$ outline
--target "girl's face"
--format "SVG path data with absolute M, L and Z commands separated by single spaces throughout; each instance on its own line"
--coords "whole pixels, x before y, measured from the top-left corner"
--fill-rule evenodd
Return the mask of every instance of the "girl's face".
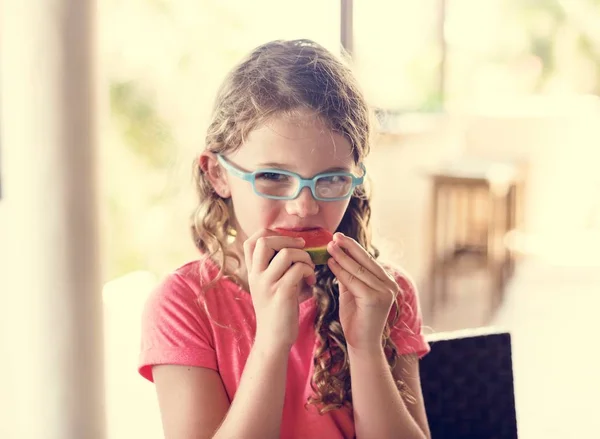
M 275 168 L 294 172 L 305 178 L 311 178 L 318 174 L 330 171 L 346 171 L 358 176 L 362 173 L 355 164 L 350 143 L 342 136 L 333 132 L 314 115 L 306 112 L 293 116 L 275 118 L 250 133 L 245 142 L 236 152 L 226 155 L 229 162 L 248 173 L 263 168 Z M 311 228 L 320 227 L 335 232 L 348 206 L 349 199 L 338 201 L 316 201 L 308 187 L 303 188 L 298 197 L 292 200 L 276 200 L 265 198 L 255 194 L 251 184 L 221 169 L 219 176 L 220 183 L 214 187 L 221 196 L 231 196 L 237 225 L 238 239 L 243 241 L 260 229 L 289 228 Z

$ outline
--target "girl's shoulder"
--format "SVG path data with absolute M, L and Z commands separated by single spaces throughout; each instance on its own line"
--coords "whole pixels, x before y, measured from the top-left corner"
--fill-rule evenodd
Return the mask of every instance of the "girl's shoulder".
M 168 282 L 176 279 L 187 284 L 190 289 L 195 291 L 204 288 L 218 277 L 220 269 L 218 264 L 209 257 L 205 256 L 200 257 L 200 258 L 187 262 L 174 270 L 165 276 L 164 280 Z
M 389 321 L 391 325 L 391 336 L 397 346 L 399 355 L 412 354 L 416 353 L 420 358 L 429 352 L 430 348 L 423 334 L 423 323 L 419 297 L 416 285 L 411 276 L 402 268 L 394 264 L 379 261 L 383 268 L 393 277 L 400 288 L 397 304 L 390 310 Z
M 148 305 L 155 304 L 156 305 L 173 302 L 183 304 L 197 302 L 202 295 L 205 286 L 216 277 L 219 271 L 218 267 L 214 262 L 207 258 L 203 258 L 191 261 L 182 265 L 163 276 L 159 283 L 155 287 L 148 298 Z
M 412 320 L 417 319 L 419 324 L 422 317 L 421 313 L 419 295 L 415 282 L 405 269 L 395 264 L 387 262 L 380 261 L 380 263 L 385 270 L 392 276 L 398 285 L 400 290 L 397 299 L 397 308 L 403 320 Z M 413 321 L 414 324 L 418 323 Z
M 384 260 L 380 260 L 379 262 L 386 272 L 392 276 L 400 288 L 400 294 L 404 296 L 405 295 L 417 295 L 417 289 L 416 284 L 412 277 L 405 269 L 398 265 Z
M 190 261 L 173 270 L 168 276 L 179 276 L 191 282 L 201 284 L 215 277 L 219 271 L 218 265 L 208 257 L 203 257 Z

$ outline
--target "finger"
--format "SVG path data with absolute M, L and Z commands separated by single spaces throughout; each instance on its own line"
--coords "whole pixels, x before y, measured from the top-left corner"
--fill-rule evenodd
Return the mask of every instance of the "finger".
M 257 242 L 260 238 L 277 235 L 272 230 L 266 229 L 260 229 L 253 234 L 243 242 L 244 256 L 247 270 L 250 272 L 253 264 L 253 257 L 255 250 Z
M 286 291 L 297 294 L 300 290 L 301 283 L 302 279 L 306 278 L 307 279 L 314 274 L 314 269 L 309 265 L 303 262 L 297 262 L 292 265 L 290 269 L 286 271 L 277 284 L 280 286 Z
M 340 248 L 345 250 L 356 262 L 364 267 L 382 282 L 386 285 L 391 286 L 390 282 L 395 282 L 380 264 L 357 242 L 353 239 L 339 232 L 334 235 L 334 241 L 338 244 Z
M 347 291 L 343 291 L 344 288 L 355 296 L 364 297 L 368 295 L 372 295 L 375 290 L 361 280 L 356 277 L 339 265 L 334 258 L 330 258 L 327 262 L 329 267 L 338 280 L 340 287 L 340 294 L 343 294 Z
M 284 275 L 293 264 L 300 262 L 312 267 L 314 276 L 315 266 L 307 252 L 301 249 L 289 248 L 284 248 L 277 253 L 271 261 L 268 267 L 265 271 L 267 281 L 274 283 L 284 276 Z
M 338 281 L 339 291 L 339 295 L 341 296 L 348 292 L 348 290 L 344 284 Z
M 328 244 L 328 251 L 338 264 L 346 271 L 374 289 L 379 290 L 383 290 L 388 287 L 377 277 L 370 271 L 369 271 L 341 248 L 336 241 L 333 241 Z
M 302 249 L 306 242 L 301 238 L 295 238 L 278 235 L 273 235 L 271 236 L 262 236 L 257 239 L 253 255 L 252 254 L 253 271 L 260 272 L 266 270 L 276 253 L 281 250 L 287 248 L 294 249 Z
M 252 270 L 253 264 L 252 264 L 256 243 L 259 238 L 267 236 L 273 233 L 266 229 L 261 229 L 249 237 L 243 244 L 244 256 L 246 266 L 246 270 L 249 272 Z

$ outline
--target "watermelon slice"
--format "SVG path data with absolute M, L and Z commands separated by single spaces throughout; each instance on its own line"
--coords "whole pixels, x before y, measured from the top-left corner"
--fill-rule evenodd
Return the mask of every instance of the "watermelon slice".
M 329 242 L 333 240 L 333 234 L 327 230 L 322 228 L 300 231 L 296 231 L 278 228 L 276 231 L 283 235 L 295 238 L 303 238 L 305 241 L 305 245 L 304 250 L 308 252 L 312 260 L 315 265 L 325 265 L 330 256 L 326 249 Z

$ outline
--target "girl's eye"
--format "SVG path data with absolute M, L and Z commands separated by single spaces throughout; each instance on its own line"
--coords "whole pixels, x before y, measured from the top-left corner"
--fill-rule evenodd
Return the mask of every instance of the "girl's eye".
M 329 183 L 333 184 L 341 182 L 343 178 L 342 176 L 327 176 L 329 177 L 324 177 L 323 180 L 325 180 L 326 183 Z
M 329 176 L 320 178 L 318 183 L 321 184 L 332 185 L 336 185 L 347 184 L 351 182 L 351 178 L 346 175 L 332 175 L 334 176 Z
M 285 182 L 289 180 L 289 176 L 282 174 L 274 172 L 265 172 L 263 173 L 257 174 L 256 178 L 262 180 L 266 181 L 279 182 Z

